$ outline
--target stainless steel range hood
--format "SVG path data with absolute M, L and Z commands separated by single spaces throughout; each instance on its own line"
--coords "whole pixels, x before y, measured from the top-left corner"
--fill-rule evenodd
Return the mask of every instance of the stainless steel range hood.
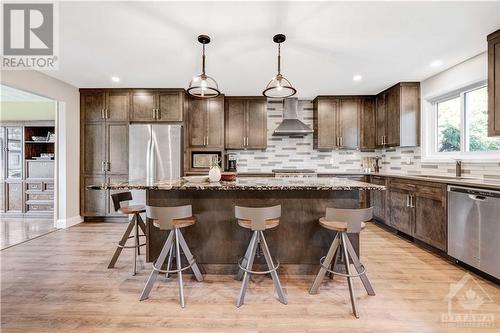
M 298 118 L 298 98 L 285 98 L 283 101 L 283 120 L 281 124 L 277 127 L 273 133 L 274 136 L 304 135 L 312 133 L 314 131 L 301 121 Z

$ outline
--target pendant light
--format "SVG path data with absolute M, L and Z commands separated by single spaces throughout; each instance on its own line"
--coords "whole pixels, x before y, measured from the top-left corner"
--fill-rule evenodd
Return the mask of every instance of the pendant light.
M 286 36 L 282 34 L 278 34 L 273 37 L 273 41 L 278 44 L 278 72 L 276 76 L 268 83 L 264 91 L 263 90 L 263 95 L 270 98 L 284 98 L 292 96 L 296 94 L 296 90 L 291 84 L 289 80 L 284 77 L 281 73 L 281 63 L 280 48 L 281 44 L 286 40 Z
M 199 35 L 198 40 L 202 45 L 202 73 L 196 76 L 190 81 L 187 93 L 192 96 L 198 98 L 214 98 L 220 95 L 220 91 L 218 89 L 218 85 L 216 81 L 205 73 L 205 45 L 210 43 L 210 37 L 206 35 Z

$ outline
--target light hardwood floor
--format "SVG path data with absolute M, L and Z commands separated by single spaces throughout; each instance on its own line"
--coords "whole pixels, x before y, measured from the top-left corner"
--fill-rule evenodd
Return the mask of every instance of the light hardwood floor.
M 24 218 L 20 218 L 0 217 L 0 250 L 10 246 L 24 242 L 24 241 L 38 237 L 54 230 L 54 219 Z
M 482 298 L 472 313 L 494 315 L 493 327 L 461 327 L 454 323 L 448 325 L 442 324 L 442 314 L 449 312 L 446 297 L 452 284 L 467 276 L 467 271 L 449 263 L 370 223 L 361 236 L 361 256 L 377 295 L 367 296 L 360 282 L 355 283 L 360 319 L 352 317 L 345 278 L 325 279 L 318 295 L 309 295 L 308 291 L 314 276 L 281 276 L 288 297 L 289 305 L 282 305 L 275 299 L 271 279 L 264 277 L 252 278 L 244 304 L 239 310 L 235 305 L 240 283 L 227 276 L 209 274 L 201 284 L 187 277 L 185 284 L 186 308 L 182 310 L 178 303 L 177 281 L 160 277 L 154 287 L 148 300 L 139 303 L 138 299 L 151 265 L 141 262 L 139 275 L 131 276 L 130 253 L 125 252 L 114 269 L 106 269 L 116 244 L 126 226 L 122 224 L 99 224 L 85 223 L 66 230 L 60 230 L 1 251 L 1 332 L 258 332 L 500 332 L 500 287 L 475 276 L 461 288 L 451 303 L 453 313 L 463 313 L 464 295 L 470 290 Z

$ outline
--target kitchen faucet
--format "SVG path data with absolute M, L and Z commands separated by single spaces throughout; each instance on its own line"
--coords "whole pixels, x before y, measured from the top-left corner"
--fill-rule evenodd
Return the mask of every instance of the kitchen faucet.
M 459 178 L 462 176 L 462 162 L 460 160 L 456 160 L 456 177 Z

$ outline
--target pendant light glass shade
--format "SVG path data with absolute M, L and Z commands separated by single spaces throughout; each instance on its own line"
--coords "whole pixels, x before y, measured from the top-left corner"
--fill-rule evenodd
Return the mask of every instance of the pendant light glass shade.
M 289 80 L 284 77 L 281 73 L 281 62 L 280 47 L 281 43 L 286 40 L 286 36 L 282 34 L 278 34 L 273 37 L 273 41 L 278 44 L 278 71 L 277 75 L 270 80 L 263 92 L 263 95 L 270 98 L 284 98 L 292 96 L 296 94 L 296 89 L 292 85 Z
M 206 75 L 205 70 L 205 45 L 210 43 L 210 38 L 205 35 L 198 36 L 198 41 L 203 45 L 202 58 L 202 73 L 196 76 L 190 81 L 187 93 L 192 96 L 198 98 L 212 98 L 216 97 L 220 95 L 217 82 L 210 76 Z

